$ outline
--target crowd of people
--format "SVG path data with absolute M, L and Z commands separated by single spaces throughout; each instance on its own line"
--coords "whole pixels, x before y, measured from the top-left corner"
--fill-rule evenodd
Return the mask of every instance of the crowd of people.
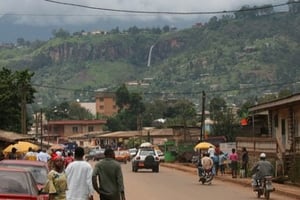
M 115 160 L 115 153 L 113 149 L 107 148 L 104 153 L 105 158 L 97 162 L 94 168 L 84 158 L 85 153 L 83 147 L 76 147 L 73 153 L 72 151 L 67 153 L 63 150 L 59 150 L 51 149 L 51 152 L 47 152 L 43 150 L 34 151 L 30 146 L 24 155 L 19 154 L 16 148 L 12 148 L 11 152 L 2 158 L 5 159 L 20 159 L 44 162 L 48 163 L 49 169 L 48 177 L 43 192 L 49 194 L 49 200 L 93 200 L 94 191 L 98 193 L 101 200 L 125 200 L 123 176 L 120 163 Z
M 232 152 L 226 153 L 221 150 L 219 145 L 213 146 L 212 144 L 200 157 L 198 161 L 198 169 L 209 168 L 211 169 L 214 176 L 216 176 L 219 174 L 224 175 L 226 167 L 230 168 L 232 178 L 237 178 L 239 173 L 240 178 L 244 178 L 248 177 L 252 175 L 253 180 L 261 179 L 264 175 L 265 176 L 273 175 L 274 169 L 270 162 L 266 160 L 266 154 L 262 153 L 260 156 L 260 160 L 249 170 L 249 157 L 247 149 L 243 147 L 239 156 L 238 151 L 234 148 L 231 149 Z M 198 171 L 200 175 L 200 173 L 202 172 Z

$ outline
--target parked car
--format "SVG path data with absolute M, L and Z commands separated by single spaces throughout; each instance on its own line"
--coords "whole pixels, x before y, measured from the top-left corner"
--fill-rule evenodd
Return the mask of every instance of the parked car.
M 103 149 L 93 149 L 89 151 L 89 153 L 85 155 L 85 160 L 88 161 L 90 160 L 97 161 L 101 159 L 105 158 L 104 153 L 105 150 Z
M 159 164 L 160 162 L 158 154 L 156 150 L 152 147 L 147 147 L 143 148 L 139 148 L 139 149 L 136 155 L 132 160 L 132 171 L 137 173 L 138 169 L 152 169 L 152 172 L 159 172 Z
M 130 161 L 130 155 L 129 151 L 125 150 L 118 150 L 120 151 L 115 151 L 115 158 L 117 161 L 124 162 L 126 165 L 127 161 Z
M 34 179 L 31 172 L 25 169 L 18 168 L 4 167 L 0 167 L 0 175 L 1 179 L 0 190 L 0 199 L 18 200 L 22 199 L 23 200 L 43 200 L 46 198 L 45 197 L 38 188 Z
M 48 172 L 49 172 L 48 164 L 44 162 L 39 161 L 21 160 L 3 160 L 1 161 L 0 162 L 0 167 L 19 168 L 28 170 L 32 175 L 34 179 L 39 190 L 41 190 L 45 185 L 47 181 Z M 49 196 L 48 194 L 44 194 L 43 197 L 45 200 L 49 198 Z

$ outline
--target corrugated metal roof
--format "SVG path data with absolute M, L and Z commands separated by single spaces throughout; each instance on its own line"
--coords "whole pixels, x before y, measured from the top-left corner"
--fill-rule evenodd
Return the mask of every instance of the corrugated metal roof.
M 26 140 L 33 139 L 33 136 L 29 135 L 25 135 L 13 132 L 2 130 L 0 130 L 0 139 L 1 141 L 10 142 L 14 142 L 22 140 Z
M 269 102 L 259 104 L 249 108 L 249 111 L 252 112 L 258 112 L 266 110 L 273 108 L 282 106 L 284 105 L 295 104 L 300 102 L 300 94 L 295 94 L 281 99 L 277 99 Z
M 56 121 L 48 121 L 48 124 L 51 125 L 72 125 L 76 124 L 77 125 L 82 124 L 80 125 L 87 124 L 105 124 L 106 122 L 106 120 L 58 120 Z
M 123 137 L 127 137 L 142 136 L 146 136 L 148 135 L 148 131 L 151 136 L 172 136 L 173 134 L 173 129 L 153 129 L 149 130 L 133 131 L 120 131 L 104 134 L 98 137 L 105 138 L 111 138 L 116 137 L 114 138 Z

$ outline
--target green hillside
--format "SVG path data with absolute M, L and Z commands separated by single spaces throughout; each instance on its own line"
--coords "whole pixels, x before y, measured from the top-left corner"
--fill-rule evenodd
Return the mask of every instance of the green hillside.
M 246 99 L 262 96 L 266 93 L 277 92 L 281 90 L 288 89 L 294 92 L 299 92 L 300 56 L 300 17 L 299 12 L 293 13 L 289 12 L 277 13 L 271 11 L 266 14 L 224 16 L 220 18 L 212 17 L 208 23 L 185 30 L 172 30 L 167 27 L 162 28 L 142 29 L 133 27 L 123 32 L 113 30 L 107 34 L 85 35 L 78 33 L 70 35 L 66 34 L 56 34 L 53 39 L 43 42 L 38 41 L 12 47 L 0 47 L 0 66 L 17 70 L 27 68 L 34 72 L 34 85 L 38 91 L 36 101 L 46 104 L 54 100 L 58 101 L 79 99 L 83 101 L 88 101 L 92 100 L 94 90 L 104 88 L 113 91 L 123 83 L 135 81 L 141 83 L 131 88 L 138 89 L 147 99 L 162 98 L 188 98 L 199 104 L 202 90 L 206 91 L 208 98 L 219 96 L 223 97 L 229 102 L 239 105 Z M 149 51 L 152 45 L 151 65 L 147 67 Z

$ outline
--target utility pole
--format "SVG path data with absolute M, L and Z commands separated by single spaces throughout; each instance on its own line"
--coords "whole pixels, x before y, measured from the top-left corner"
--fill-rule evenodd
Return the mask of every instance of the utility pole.
M 206 96 L 205 91 L 202 91 L 202 113 L 201 122 L 200 137 L 200 142 L 204 141 L 203 140 L 203 133 L 205 129 L 205 102 Z
M 38 120 L 38 114 L 36 111 L 35 116 L 35 126 L 36 134 L 35 137 L 37 141 L 38 139 L 38 129 L 39 125 Z
M 40 137 L 40 147 L 42 150 L 43 146 L 43 142 L 42 144 L 43 140 L 43 112 L 41 108 L 40 113 L 41 114 L 40 119 L 41 120 L 40 123 L 41 134 Z
M 24 84 L 24 82 L 21 87 L 21 130 L 22 134 L 27 134 L 27 133 L 26 120 L 27 122 L 26 115 L 27 111 L 26 110 L 26 98 L 27 88 Z

